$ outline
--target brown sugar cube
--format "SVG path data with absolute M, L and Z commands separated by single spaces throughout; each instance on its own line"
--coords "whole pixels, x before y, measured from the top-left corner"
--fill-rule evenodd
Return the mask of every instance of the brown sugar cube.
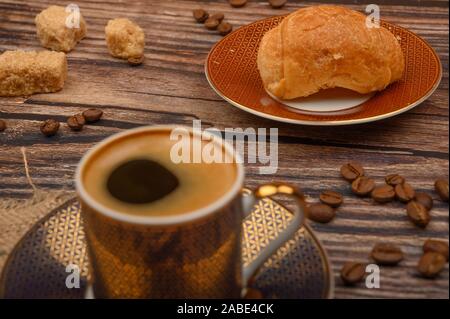
M 35 19 L 37 30 L 37 35 L 43 47 L 56 51 L 70 52 L 80 40 L 84 38 L 87 30 L 85 20 L 81 15 L 82 14 L 68 8 L 67 12 L 65 7 L 57 6 L 51 6 L 38 14 Z
M 132 64 L 142 63 L 144 55 L 145 37 L 143 30 L 138 25 L 127 19 L 123 18 L 119 18 L 117 19 L 110 20 L 105 28 L 106 40 L 109 51 L 112 56 L 115 57 L 128 60 Z
M 65 53 L 48 51 L 28 51 L 5 51 L 0 57 L 0 96 L 25 96 L 37 93 L 47 93 L 59 91 L 63 88 L 67 75 L 67 61 Z

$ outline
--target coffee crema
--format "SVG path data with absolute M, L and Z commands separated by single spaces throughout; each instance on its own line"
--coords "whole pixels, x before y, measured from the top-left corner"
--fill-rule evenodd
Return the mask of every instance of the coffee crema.
M 94 153 L 85 167 L 82 177 L 87 193 L 96 201 L 108 208 L 121 213 L 142 216 L 168 216 L 184 214 L 208 206 L 221 198 L 231 189 L 237 177 L 237 165 L 233 163 L 174 163 L 171 159 L 170 155 L 172 147 L 180 141 L 170 139 L 170 130 L 157 130 L 140 132 L 117 139 Z M 221 144 L 214 145 L 221 152 L 226 152 Z M 200 138 L 191 136 L 190 142 Z M 203 147 L 210 141 L 201 141 Z

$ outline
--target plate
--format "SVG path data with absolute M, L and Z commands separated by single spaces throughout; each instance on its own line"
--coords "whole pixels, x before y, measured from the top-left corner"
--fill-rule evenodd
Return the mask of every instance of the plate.
M 0 278 L 0 298 L 40 298 L 49 299 L 62 298 L 67 299 L 76 298 L 81 299 L 85 297 L 89 279 L 89 264 L 82 220 L 80 216 L 80 206 L 77 200 L 73 199 L 50 213 L 35 225 L 18 243 L 8 258 Z M 306 299 L 333 298 L 334 283 L 331 265 L 324 249 L 309 227 L 305 225 L 266 262 L 255 277 L 252 286 L 260 290 L 265 298 Z M 256 204 L 251 215 L 246 218 L 243 223 L 242 255 L 244 264 L 251 262 L 268 243 L 275 238 L 289 223 L 292 215 L 285 207 L 270 199 L 263 199 Z M 80 273 L 80 288 L 68 289 L 65 284 L 68 273 L 65 268 L 70 264 L 78 266 Z
M 401 27 L 382 21 L 382 25 L 395 35 L 400 42 L 405 58 L 405 70 L 403 78 L 380 92 L 367 96 L 355 94 L 347 96 L 341 92 L 320 92 L 315 96 L 288 102 L 275 99 L 265 91 L 256 63 L 259 44 L 265 33 L 278 25 L 287 16 L 280 16 L 261 20 L 240 28 L 224 38 L 213 47 L 208 56 L 205 67 L 205 72 L 209 83 L 216 93 L 231 104 L 245 111 L 267 119 L 296 124 L 322 126 L 360 124 L 385 119 L 406 112 L 426 100 L 437 88 L 442 77 L 442 66 L 439 58 L 433 49 L 422 39 L 413 33 Z

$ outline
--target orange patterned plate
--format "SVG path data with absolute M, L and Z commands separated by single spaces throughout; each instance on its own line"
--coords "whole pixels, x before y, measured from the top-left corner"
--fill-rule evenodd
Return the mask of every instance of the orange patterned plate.
M 353 107 L 347 108 L 338 105 L 343 96 L 326 96 L 322 95 L 314 98 L 322 102 L 322 106 L 336 104 L 337 108 L 314 110 L 315 101 L 308 101 L 307 108 L 299 109 L 295 105 L 272 98 L 264 89 L 256 64 L 257 53 L 260 41 L 265 33 L 279 24 L 285 16 L 281 16 L 261 20 L 239 29 L 229 35 L 215 45 L 209 54 L 206 63 L 205 69 L 206 76 L 212 88 L 224 99 L 233 105 L 243 110 L 262 117 L 283 122 L 307 125 L 346 125 L 370 122 L 391 117 L 409 110 L 426 100 L 435 90 L 439 85 L 442 75 L 442 66 L 439 58 L 433 49 L 423 40 L 413 33 L 403 28 L 383 21 L 382 25 L 392 32 L 400 40 L 406 61 L 406 66 L 403 78 L 382 91 L 370 96 L 351 96 L 354 102 L 360 100 Z

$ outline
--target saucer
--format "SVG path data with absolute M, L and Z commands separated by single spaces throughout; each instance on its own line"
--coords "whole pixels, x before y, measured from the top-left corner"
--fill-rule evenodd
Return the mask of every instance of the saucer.
M 0 298 L 84 298 L 88 284 L 89 272 L 87 250 L 78 201 L 73 199 L 51 212 L 34 226 L 20 241 L 9 256 L 0 279 Z M 331 265 L 324 249 L 309 227 L 305 225 L 265 263 L 256 276 L 252 287 L 259 289 L 265 298 L 306 299 L 333 298 L 334 293 L 334 283 Z M 243 221 L 242 257 L 244 264 L 251 262 L 266 245 L 275 238 L 288 224 L 292 215 L 285 207 L 270 199 L 263 199 L 256 204 L 252 213 Z M 68 264 L 77 265 L 80 271 L 80 288 L 67 289 L 65 282 L 67 277 L 72 271 L 65 272 Z
M 437 88 L 442 77 L 442 66 L 439 58 L 433 49 L 423 39 L 404 28 L 382 21 L 382 25 L 395 35 L 400 42 L 405 58 L 405 73 L 401 80 L 389 86 L 384 90 L 371 95 L 362 95 L 352 94 L 344 96 L 335 92 L 321 92 L 309 97 L 292 101 L 284 101 L 274 98 L 266 92 L 259 74 L 256 61 L 259 44 L 265 33 L 275 27 L 283 20 L 285 16 L 280 16 L 261 20 L 240 28 L 224 38 L 213 47 L 208 56 L 205 67 L 205 72 L 208 82 L 217 94 L 234 106 L 258 116 L 277 121 L 304 125 L 327 126 L 347 125 L 371 122 L 391 117 L 408 111 L 426 100 Z

